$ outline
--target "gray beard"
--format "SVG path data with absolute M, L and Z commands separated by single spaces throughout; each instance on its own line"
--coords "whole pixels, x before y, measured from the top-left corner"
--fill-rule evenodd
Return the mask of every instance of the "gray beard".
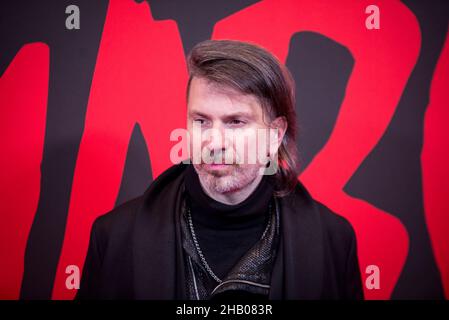
M 201 166 L 198 168 L 195 166 L 197 172 L 200 180 L 203 186 L 209 190 L 221 194 L 236 191 L 244 188 L 252 183 L 256 179 L 259 174 L 259 166 L 252 166 L 245 168 L 238 166 L 234 167 L 230 174 L 222 175 L 224 176 L 215 175 L 212 173 L 204 170 Z

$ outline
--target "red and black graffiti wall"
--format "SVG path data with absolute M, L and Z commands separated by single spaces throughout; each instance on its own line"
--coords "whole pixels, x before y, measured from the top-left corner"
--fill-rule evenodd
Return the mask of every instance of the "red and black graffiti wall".
M 379 272 L 379 287 L 364 289 L 366 299 L 447 299 L 449 295 L 449 138 L 449 44 L 448 29 L 449 5 L 444 1 L 352 1 L 308 0 L 172 1 L 96 0 L 48 1 L 1 1 L 0 9 L 0 299 L 72 299 L 76 292 L 66 287 L 67 265 L 83 266 L 93 219 L 143 192 L 154 178 L 170 166 L 171 131 L 186 126 L 185 92 L 187 79 L 186 55 L 195 44 L 205 39 L 233 39 L 254 42 L 273 52 L 290 70 L 296 82 L 296 107 L 299 128 L 298 143 L 301 159 L 300 179 L 316 199 L 350 221 L 356 232 L 360 265 L 364 284 L 376 267 Z M 370 5 L 377 7 L 378 26 L 369 29 Z M 66 25 L 74 6 L 78 12 L 78 26 L 71 29 Z

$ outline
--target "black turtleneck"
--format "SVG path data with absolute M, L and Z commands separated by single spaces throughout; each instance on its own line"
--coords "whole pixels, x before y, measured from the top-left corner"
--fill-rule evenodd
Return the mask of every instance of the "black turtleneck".
M 193 165 L 189 165 L 187 171 L 185 182 L 188 195 L 188 200 L 191 210 L 194 229 L 205 258 L 213 271 L 220 278 L 224 278 L 227 274 L 243 255 L 260 239 L 268 222 L 268 205 L 273 194 L 273 188 L 270 176 L 264 176 L 259 184 L 251 195 L 241 203 L 234 205 L 228 205 L 215 200 L 208 196 L 203 189 Z

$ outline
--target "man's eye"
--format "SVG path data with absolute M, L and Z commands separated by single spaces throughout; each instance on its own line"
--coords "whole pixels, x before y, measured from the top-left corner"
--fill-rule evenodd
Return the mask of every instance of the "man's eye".
M 204 124 L 205 120 L 203 119 L 196 119 L 193 121 L 200 124 Z
M 234 119 L 230 121 L 230 124 L 233 125 L 241 125 L 245 124 L 245 122 L 237 119 Z

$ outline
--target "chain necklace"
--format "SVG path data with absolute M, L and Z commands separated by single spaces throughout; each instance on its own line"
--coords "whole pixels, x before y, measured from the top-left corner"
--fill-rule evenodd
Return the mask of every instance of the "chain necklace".
M 216 282 L 221 283 L 222 283 L 222 280 L 217 276 L 215 274 L 210 267 L 205 258 L 200 247 L 194 230 L 191 213 L 189 207 L 187 207 L 187 212 L 189 225 L 193 240 L 194 243 L 199 256 L 200 256 L 201 261 L 209 274 Z
M 187 215 L 189 226 L 195 247 L 202 263 L 206 270 L 209 274 L 217 283 L 221 283 L 223 282 L 212 270 L 207 262 L 201 249 L 197 238 L 194 230 L 192 218 L 191 213 L 189 206 L 187 206 Z M 260 239 L 264 238 L 265 235 L 269 229 L 271 224 L 271 219 L 270 217 L 267 226 L 264 231 Z M 270 202 L 268 212 L 272 213 L 271 212 L 271 204 Z

